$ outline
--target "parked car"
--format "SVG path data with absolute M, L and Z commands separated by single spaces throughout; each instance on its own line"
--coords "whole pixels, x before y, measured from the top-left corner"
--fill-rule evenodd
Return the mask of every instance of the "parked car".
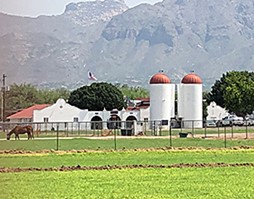
M 249 118 L 247 117 L 244 121 L 244 125 L 251 126 L 253 126 L 254 124 L 254 119 L 253 118 Z
M 221 122 L 221 126 L 231 126 L 236 125 L 240 126 L 244 125 L 244 122 L 243 117 L 239 117 L 235 115 L 230 115 L 228 116 L 227 116 L 221 119 L 223 120 L 219 121 Z
M 208 128 L 212 127 L 210 128 L 215 127 L 218 125 L 216 125 L 216 121 L 214 120 L 207 120 L 206 122 L 205 120 L 204 127 Z

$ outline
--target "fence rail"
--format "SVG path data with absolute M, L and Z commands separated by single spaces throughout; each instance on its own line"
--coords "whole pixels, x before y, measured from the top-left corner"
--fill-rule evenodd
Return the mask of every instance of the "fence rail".
M 248 133 L 254 133 L 254 126 L 245 124 L 240 126 L 217 126 L 207 127 L 206 125 L 202 125 L 202 127 L 196 127 L 195 124 L 200 123 L 205 124 L 207 121 L 189 121 L 180 122 L 169 122 L 163 125 L 163 121 L 103 121 L 81 122 L 46 122 L 38 123 L 32 122 L 20 123 L 0 122 L 0 131 L 8 132 L 13 128 L 18 125 L 24 126 L 27 125 L 31 125 L 34 130 L 34 134 L 38 136 L 53 133 L 51 134 L 55 134 L 57 127 L 62 136 L 67 136 L 71 135 L 78 136 L 105 136 L 114 130 L 116 130 L 119 135 L 127 136 L 136 135 L 159 136 L 168 136 L 170 132 L 173 135 L 181 133 L 187 133 L 194 137 L 197 135 L 207 137 L 211 135 L 221 137 L 219 136 L 225 132 L 233 137 L 238 133 L 245 134 L 245 138 L 249 138 Z M 189 124 L 184 127 L 184 122 Z
M 188 121 L 188 123 L 192 123 L 192 125 L 188 125 L 188 128 L 180 123 L 176 123 L 172 121 L 168 122 L 156 121 L 129 121 L 125 122 L 119 121 L 96 121 L 94 122 L 57 122 L 35 123 L 31 122 L 23 123 L 5 123 L 1 122 L 0 125 L 2 132 L 0 136 L 1 141 L 6 140 L 6 133 L 8 132 L 17 125 L 30 125 L 33 127 L 35 140 L 43 139 L 44 140 L 56 140 L 53 147 L 49 147 L 56 149 L 64 149 L 62 139 L 85 138 L 91 140 L 97 139 L 106 141 L 111 143 L 109 148 L 118 149 L 122 144 L 126 148 L 134 147 L 139 148 L 149 148 L 166 146 L 167 147 L 222 147 L 246 145 L 254 146 L 254 126 L 247 125 L 237 126 L 221 126 L 205 127 L 199 128 L 195 127 L 196 121 Z M 26 139 L 26 136 L 21 136 L 21 139 Z M 130 138 L 131 141 L 124 139 L 122 138 Z M 81 148 L 73 146 L 72 149 Z M 133 145 L 133 143 L 139 143 L 139 144 Z M 82 146 L 83 148 L 87 148 L 87 146 Z M 206 123 L 203 121 L 197 121 L 199 122 Z M 189 139 L 181 139 L 183 138 L 191 138 Z M 144 144 L 146 142 L 149 144 Z

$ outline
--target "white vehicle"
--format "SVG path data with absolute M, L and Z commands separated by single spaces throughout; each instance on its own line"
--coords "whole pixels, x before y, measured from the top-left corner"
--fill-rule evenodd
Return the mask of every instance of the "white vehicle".
M 212 127 L 216 127 L 216 121 L 212 120 L 207 120 L 204 125 L 206 128 Z
M 244 120 L 244 125 L 251 126 L 253 126 L 254 124 L 254 119 L 252 118 L 246 117 L 245 122 Z
M 236 125 L 240 126 L 244 125 L 244 122 L 243 117 L 239 117 L 235 115 L 231 115 L 224 117 L 221 121 L 222 126 L 231 126 Z

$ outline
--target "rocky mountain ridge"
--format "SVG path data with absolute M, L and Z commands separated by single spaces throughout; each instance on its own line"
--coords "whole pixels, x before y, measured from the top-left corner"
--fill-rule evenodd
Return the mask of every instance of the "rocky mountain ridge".
M 63 16 L 69 19 L 75 24 L 83 26 L 89 26 L 97 23 L 110 21 L 112 17 L 121 13 L 122 13 L 128 9 L 128 7 L 123 0 L 108 0 L 100 1 L 95 1 L 87 2 L 71 3 L 67 5 L 64 14 L 63 12 Z
M 225 72 L 231 70 L 253 70 L 254 60 L 252 55 L 254 44 L 253 40 L 254 36 L 254 6 L 252 0 L 216 0 L 212 1 L 204 0 L 165 0 L 154 5 L 145 4 L 129 9 L 123 0 L 106 0 L 73 4 L 69 4 L 63 14 L 58 16 L 41 16 L 37 18 L 31 18 L 17 17 L 0 14 L 0 42 L 0 70 L 7 73 L 9 82 L 25 82 L 43 85 L 49 85 L 53 87 L 61 85 L 74 87 L 88 83 L 87 76 L 87 71 L 92 71 L 100 81 L 106 81 L 114 83 L 126 83 L 132 85 L 147 86 L 150 76 L 162 69 L 168 74 L 172 81 L 178 83 L 184 75 L 193 70 L 199 74 L 208 88 L 217 79 Z

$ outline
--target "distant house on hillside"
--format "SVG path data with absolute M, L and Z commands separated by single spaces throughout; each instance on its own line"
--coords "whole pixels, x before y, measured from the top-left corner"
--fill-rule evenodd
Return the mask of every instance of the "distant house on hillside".
M 21 123 L 32 122 L 33 120 L 33 111 L 36 110 L 41 110 L 51 105 L 47 104 L 41 104 L 39 105 L 34 105 L 28 108 L 22 110 L 14 114 L 10 115 L 7 119 L 10 123 Z

